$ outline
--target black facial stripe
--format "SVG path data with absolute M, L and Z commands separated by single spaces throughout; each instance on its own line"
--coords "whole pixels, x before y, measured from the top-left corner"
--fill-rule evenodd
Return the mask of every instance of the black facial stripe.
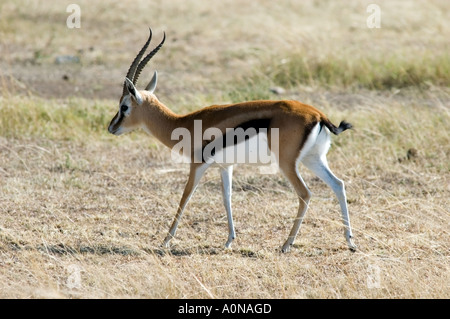
M 115 123 L 113 127 L 113 131 L 115 131 L 119 128 L 122 121 L 124 117 L 123 113 L 119 112 L 119 114 L 118 112 L 119 116 L 118 120 Z M 113 120 L 114 122 L 114 119 Z
M 124 118 L 126 116 L 121 112 L 120 111 L 120 116 L 118 122 L 117 120 L 117 125 L 121 125 L 120 124 Z

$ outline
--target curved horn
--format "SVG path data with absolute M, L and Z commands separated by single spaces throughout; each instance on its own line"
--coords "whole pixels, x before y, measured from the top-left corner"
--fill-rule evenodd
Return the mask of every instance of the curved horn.
M 135 83 L 133 80 L 138 63 L 142 57 L 148 46 L 149 45 L 152 38 L 152 32 L 151 28 L 149 28 L 150 34 L 148 39 L 133 61 L 128 70 L 126 77 L 127 78 L 131 80 Z M 127 94 L 127 89 L 125 84 L 124 83 L 123 90 L 123 95 Z
M 163 37 L 163 38 L 159 45 L 146 56 L 139 64 L 136 70 L 136 72 L 133 80 L 133 84 L 137 85 L 136 84 L 140 74 L 143 69 L 152 57 L 157 53 L 164 43 L 166 38 L 165 31 Z

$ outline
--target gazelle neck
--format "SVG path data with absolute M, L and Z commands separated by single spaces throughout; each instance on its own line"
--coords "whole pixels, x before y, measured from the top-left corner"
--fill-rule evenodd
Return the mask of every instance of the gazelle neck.
M 143 129 L 154 136 L 164 144 L 170 148 L 174 146 L 179 141 L 172 141 L 171 136 L 173 130 L 179 127 L 180 116 L 176 114 L 157 99 L 155 95 L 151 94 L 147 94 L 143 94 L 144 101 L 141 106 L 142 126 Z

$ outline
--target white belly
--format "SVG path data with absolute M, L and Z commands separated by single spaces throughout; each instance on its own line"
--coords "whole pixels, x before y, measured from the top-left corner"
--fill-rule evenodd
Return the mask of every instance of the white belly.
M 212 156 L 205 147 L 203 157 L 208 163 L 220 165 L 245 164 L 262 165 L 269 165 L 275 162 L 275 154 L 269 149 L 267 134 L 265 133 L 260 133 L 249 138 L 238 144 L 217 150 L 216 149 Z

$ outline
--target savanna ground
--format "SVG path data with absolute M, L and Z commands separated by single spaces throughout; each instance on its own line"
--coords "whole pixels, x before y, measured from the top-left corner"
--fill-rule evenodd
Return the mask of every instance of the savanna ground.
M 381 7 L 381 28 L 368 29 L 366 8 L 372 1 L 219 1 L 206 5 L 205 1 L 77 1 L 81 9 L 81 29 L 69 29 L 66 25 L 68 1 L 19 1 L 1 1 L 0 7 L 0 297 L 7 298 L 359 298 L 450 298 L 449 235 L 450 176 L 449 172 L 450 46 L 450 3 L 446 1 L 375 1 Z M 187 178 L 188 167 L 171 162 L 169 150 L 141 131 L 120 138 L 107 134 L 106 127 L 117 110 L 125 71 L 148 35 L 147 27 L 152 26 L 156 43 L 166 30 L 167 42 L 141 76 L 141 89 L 156 68 L 160 75 L 156 93 L 161 101 L 180 114 L 212 104 L 257 99 L 296 99 L 320 108 L 336 123 L 345 118 L 356 127 L 335 138 L 328 157 L 332 171 L 346 182 L 350 214 L 358 250 L 353 254 L 346 247 L 338 204 L 331 190 L 304 168 L 300 169 L 314 196 L 292 252 L 283 254 L 279 251 L 291 228 L 299 202 L 283 175 L 261 175 L 256 167 L 238 166 L 234 173 L 233 202 L 237 237 L 231 250 L 224 249 L 227 226 L 218 170 L 209 170 L 187 208 L 170 249 L 159 248 L 173 218 Z M 56 57 L 64 55 L 77 56 L 79 63 L 55 64 Z

